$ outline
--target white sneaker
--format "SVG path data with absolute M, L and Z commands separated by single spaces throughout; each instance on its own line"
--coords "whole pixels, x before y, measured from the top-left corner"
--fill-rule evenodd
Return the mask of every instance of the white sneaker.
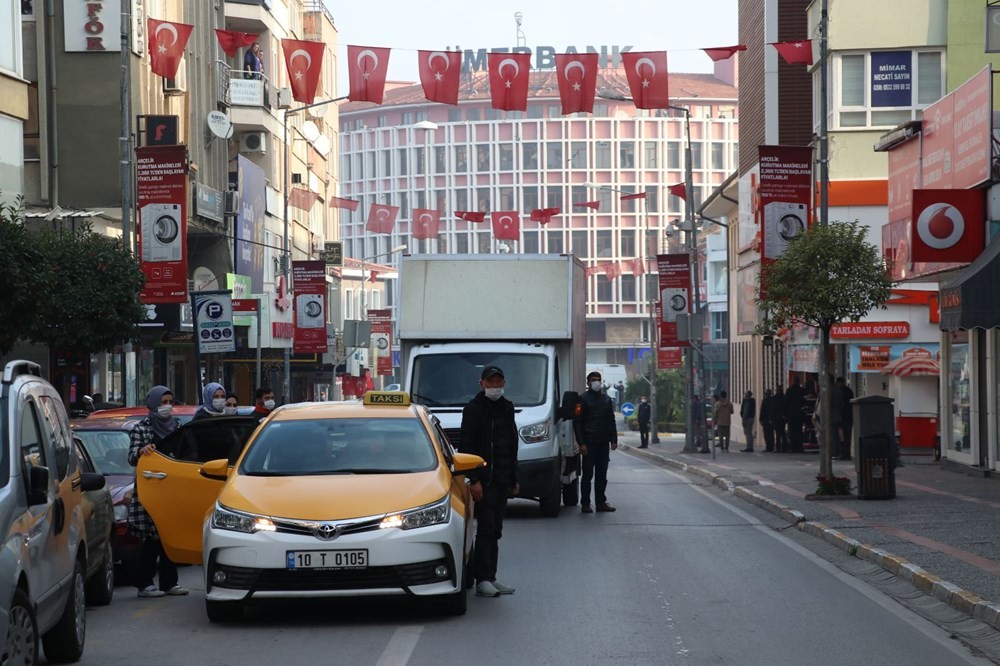
M 515 592 L 515 588 L 511 586 L 505 584 L 497 580 L 493 580 L 493 585 L 497 590 L 501 594 L 512 594 Z
M 494 584 L 493 582 L 487 581 L 481 581 L 476 586 L 476 596 L 489 597 L 496 597 L 500 596 L 501 592 Z
M 165 594 L 175 596 L 181 596 L 190 594 L 188 590 L 178 585 L 176 585 L 171 588 L 165 592 Z
M 144 588 L 138 590 L 138 597 L 150 598 L 159 597 L 165 596 L 167 593 L 155 587 L 155 585 L 150 585 Z

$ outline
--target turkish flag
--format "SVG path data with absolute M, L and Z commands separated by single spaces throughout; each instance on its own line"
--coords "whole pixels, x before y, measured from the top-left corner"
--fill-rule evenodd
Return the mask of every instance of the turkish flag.
M 638 199 L 646 199 L 646 192 L 637 193 L 622 195 L 620 198 L 621 201 L 635 200 Z
M 587 202 L 573 203 L 573 207 L 583 207 L 591 209 L 597 211 L 600 207 L 600 201 L 591 201 Z
M 631 260 L 631 268 L 633 276 L 638 277 L 644 275 L 646 272 L 645 260 L 641 257 L 637 257 Z
M 667 60 L 667 54 L 664 50 L 660 52 L 626 52 L 621 54 L 623 64 L 635 107 L 639 109 L 662 109 L 669 107 Z
M 293 97 L 297 101 L 307 104 L 313 103 L 320 79 L 321 69 L 325 48 L 325 42 L 286 39 L 282 39 L 281 42 Z
M 686 199 L 686 187 L 684 183 L 677 184 L 668 186 L 668 191 L 671 195 L 676 196 L 682 199 Z
M 526 111 L 530 69 L 530 53 L 500 53 L 490 52 L 488 56 L 488 63 L 490 86 L 493 108 L 509 111 L 513 110 Z
M 400 207 L 378 204 L 372 204 L 366 223 L 366 229 L 374 233 L 391 234 Z
M 517 241 L 519 240 L 519 213 L 515 211 L 496 211 L 491 214 L 493 233 L 496 239 L 503 240 L 503 239 Z
M 715 62 L 730 59 L 737 51 L 744 51 L 748 48 L 744 45 L 741 44 L 732 46 L 703 48 L 702 50 Z
M 194 26 L 181 23 L 176 23 L 147 18 L 148 49 L 150 56 L 150 66 L 153 73 L 167 79 L 175 78 L 187 43 Z
M 309 211 L 319 198 L 318 194 L 302 187 L 292 187 L 289 192 L 289 204 L 294 207 L 298 208 L 302 210 Z
M 371 269 L 369 271 L 369 282 L 374 283 L 376 282 L 377 278 L 377 276 L 380 274 L 377 270 Z
M 438 210 L 415 208 L 413 211 L 412 235 L 414 239 L 435 239 L 439 236 L 439 231 L 441 212 Z
M 553 208 L 533 209 L 530 215 L 530 219 L 541 224 L 546 224 L 551 221 L 552 217 L 559 215 L 561 211 L 557 206 Z
M 466 211 L 456 211 L 455 215 L 459 218 L 469 222 L 478 223 L 484 222 L 486 214 L 485 212 Z
M 356 211 L 359 206 L 359 201 L 347 198 L 333 197 L 330 203 L 330 207 L 342 208 L 351 211 Z
M 382 104 L 384 95 L 384 89 L 390 52 L 389 48 L 354 46 L 348 45 L 349 101 L 372 102 L 376 104 Z
M 595 265 L 593 266 L 589 266 L 585 267 L 585 276 L 590 276 L 597 275 L 599 267 Z
M 985 204 L 983 191 L 976 189 L 918 189 L 913 191 L 912 206 L 911 260 L 915 262 L 971 262 L 977 258 L 984 248 L 985 240 Z
M 418 62 L 419 74 L 425 97 L 428 101 L 454 105 L 458 105 L 458 97 L 460 80 L 462 55 L 460 51 L 437 51 L 419 50 L 418 55 Z
M 813 57 L 811 40 L 804 40 L 793 42 L 777 42 L 771 44 L 788 64 L 799 64 L 812 65 L 813 61 Z
M 229 57 L 235 57 L 238 48 L 249 46 L 257 41 L 258 35 L 254 34 L 237 31 L 219 29 L 215 29 L 218 41 L 225 54 Z
M 620 276 L 621 272 L 621 266 L 616 262 L 609 262 L 604 265 L 604 273 L 606 277 L 609 281 L 615 279 Z
M 558 83 L 563 115 L 579 112 L 593 113 L 599 62 L 598 53 L 585 53 L 583 54 L 557 54 L 555 58 Z

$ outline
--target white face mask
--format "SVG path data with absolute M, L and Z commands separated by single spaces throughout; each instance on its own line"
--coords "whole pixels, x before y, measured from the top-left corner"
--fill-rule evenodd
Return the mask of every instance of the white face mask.
M 263 403 L 264 408 L 268 410 L 273 410 L 276 404 L 274 400 L 270 400 L 265 400 Z
M 216 398 L 212 400 L 212 407 L 213 411 L 220 412 L 225 408 L 226 401 L 225 398 Z
M 603 386 L 601 381 L 595 381 L 590 383 L 590 389 L 595 392 L 599 392 L 601 391 Z
M 237 413 L 237 407 L 235 406 L 226 406 L 223 411 L 225 415 L 236 415 Z
M 160 405 L 157 409 L 157 414 L 159 417 L 164 419 L 169 418 L 172 414 L 173 406 L 169 404 Z
M 484 392 L 487 398 L 494 401 L 498 400 L 502 397 L 504 389 L 501 387 L 497 388 L 485 388 Z

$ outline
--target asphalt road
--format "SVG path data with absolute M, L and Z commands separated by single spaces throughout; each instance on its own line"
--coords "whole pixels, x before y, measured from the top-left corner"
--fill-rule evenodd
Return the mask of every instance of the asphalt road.
M 379 666 L 461 664 L 543 665 L 654 664 L 809 664 L 813 666 L 855 663 L 926 665 L 988 663 L 943 631 L 859 580 L 853 578 L 770 526 L 765 516 L 699 487 L 696 481 L 617 452 L 613 456 L 609 496 L 618 513 L 585 515 L 568 508 L 558 520 L 539 519 L 535 505 L 517 501 L 511 506 L 501 546 L 501 580 L 517 587 L 515 595 L 493 599 L 471 597 L 468 615 L 460 618 L 439 617 L 423 605 L 390 600 L 284 603 L 253 611 L 241 625 L 210 625 L 205 617 L 199 569 L 182 568 L 181 582 L 192 590 L 191 596 L 138 600 L 133 588 L 119 587 L 112 606 L 89 610 L 87 649 L 81 664 L 128 665 L 374 664 Z

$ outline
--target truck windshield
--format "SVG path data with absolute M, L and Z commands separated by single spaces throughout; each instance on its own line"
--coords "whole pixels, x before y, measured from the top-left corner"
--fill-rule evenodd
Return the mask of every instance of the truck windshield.
M 431 407 L 453 406 L 465 406 L 480 390 L 479 383 L 483 367 L 494 365 L 504 370 L 505 382 L 504 396 L 518 407 L 528 407 L 544 404 L 547 394 L 548 358 L 543 354 L 495 353 L 484 352 L 478 353 L 433 354 L 419 355 L 414 360 L 411 389 L 411 401 Z

